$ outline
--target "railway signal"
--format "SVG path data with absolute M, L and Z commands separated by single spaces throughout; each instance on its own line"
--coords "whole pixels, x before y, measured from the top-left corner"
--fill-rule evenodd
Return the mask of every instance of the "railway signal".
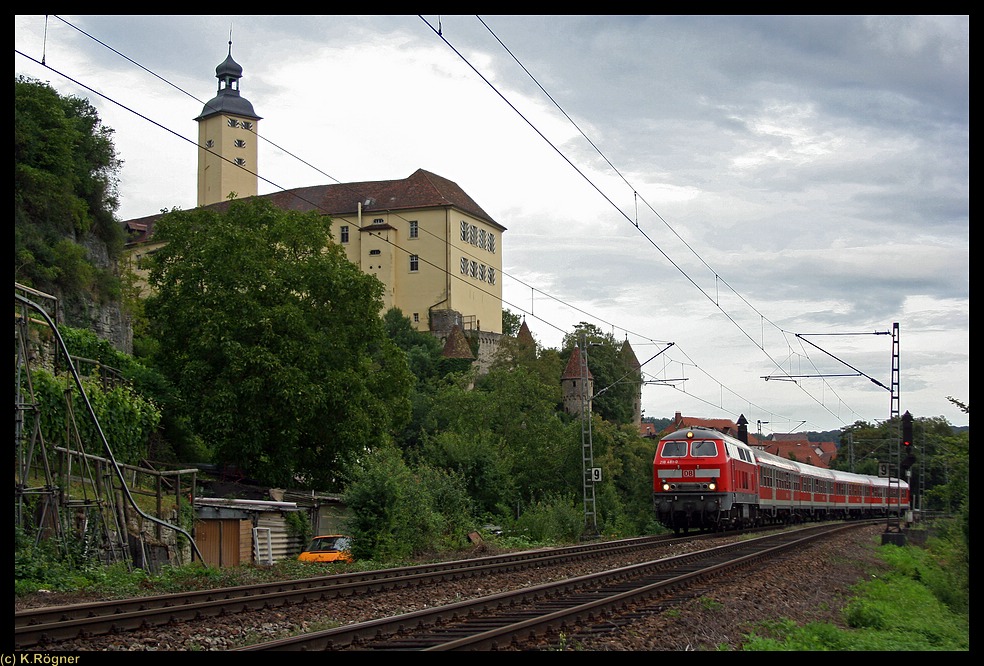
M 902 458 L 900 466 L 903 475 L 915 462 L 915 458 L 912 447 L 913 441 L 913 418 L 908 410 L 901 416 L 902 428 Z

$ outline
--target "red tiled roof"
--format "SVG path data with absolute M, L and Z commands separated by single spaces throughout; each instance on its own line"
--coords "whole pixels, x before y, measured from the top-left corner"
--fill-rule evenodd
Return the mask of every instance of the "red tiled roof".
M 516 336 L 518 341 L 524 346 L 535 347 L 535 341 L 525 319 L 524 319 Z
M 456 323 L 452 328 L 449 334 L 443 350 L 442 355 L 447 358 L 462 358 L 474 360 L 474 356 L 468 343 L 460 327 Z
M 370 181 L 302 187 L 259 196 L 269 201 L 282 210 L 308 211 L 317 210 L 324 214 L 334 216 L 346 216 L 357 215 L 361 203 L 363 215 L 413 209 L 452 206 L 481 219 L 504 231 L 504 227 L 494 220 L 466 193 L 455 182 L 419 168 L 406 179 L 382 181 Z M 157 214 L 127 221 L 126 226 L 131 235 L 129 243 L 138 243 L 149 240 L 153 233 L 153 225 L 163 214 Z M 230 202 L 224 201 L 204 207 L 216 210 L 225 210 Z
M 579 347 L 574 347 L 566 367 L 562 375 L 562 379 L 581 379 L 581 356 Z M 593 376 L 589 369 L 585 368 L 587 372 L 587 379 L 593 379 Z
M 817 442 L 811 442 L 800 434 L 798 440 L 784 440 L 768 442 L 764 451 L 785 459 L 790 459 L 818 467 L 827 468 L 830 458 Z
M 675 431 L 686 428 L 704 428 L 719 431 L 737 439 L 740 431 L 738 423 L 729 419 L 716 419 L 684 416 L 677 412 L 671 424 L 658 433 L 657 437 L 662 437 Z M 763 444 L 755 434 L 747 431 L 747 443 L 751 446 L 762 448 Z
M 731 436 L 737 436 L 738 430 L 738 424 L 729 419 L 712 419 L 696 417 L 684 417 L 678 411 L 670 425 L 663 429 L 660 435 L 665 435 L 680 429 L 698 427 L 716 430 L 727 434 Z

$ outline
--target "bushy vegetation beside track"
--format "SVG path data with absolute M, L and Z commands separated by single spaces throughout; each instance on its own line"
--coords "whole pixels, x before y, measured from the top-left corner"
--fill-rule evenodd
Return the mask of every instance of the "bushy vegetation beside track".
M 966 514 L 962 520 L 939 521 L 923 547 L 910 544 L 905 546 L 883 545 L 876 550 L 892 570 L 855 585 L 855 596 L 842 611 L 846 629 L 822 622 L 799 626 L 783 617 L 761 625 L 744 641 L 744 651 L 969 651 L 969 551 Z M 18 583 L 18 595 L 46 588 L 54 592 L 75 591 L 87 598 L 108 599 L 259 583 L 353 571 L 361 571 L 412 563 L 400 557 L 399 561 L 359 561 L 352 563 L 313 564 L 286 560 L 269 567 L 242 566 L 225 568 L 207 568 L 197 564 L 166 568 L 155 576 L 139 570 L 130 572 L 120 565 L 65 568 L 59 552 L 35 551 L 31 562 L 19 560 L 17 564 L 26 573 L 30 567 L 31 578 Z M 489 547 L 506 549 L 561 545 L 559 541 L 538 541 L 524 537 L 488 533 L 483 534 Z
M 842 611 L 847 630 L 828 623 L 812 623 L 802 627 L 783 618 L 760 626 L 743 645 L 743 651 L 967 651 L 970 645 L 969 612 L 969 543 L 966 536 L 969 512 L 965 509 L 962 520 L 940 522 L 935 528 L 937 534 L 927 540 L 925 547 L 884 545 L 877 552 L 892 567 L 889 573 L 858 584 L 853 588 L 856 595 Z

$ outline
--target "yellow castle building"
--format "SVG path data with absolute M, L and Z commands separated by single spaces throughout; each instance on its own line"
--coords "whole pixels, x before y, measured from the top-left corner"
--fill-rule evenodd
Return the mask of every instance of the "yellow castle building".
M 261 196 L 284 210 L 319 211 L 330 220 L 334 241 L 343 245 L 349 260 L 384 284 L 383 311 L 398 307 L 419 331 L 430 331 L 446 342 L 454 326 L 479 342 L 478 367 L 486 367 L 502 333 L 502 239 L 506 228 L 491 217 L 455 182 L 420 168 L 404 179 L 333 184 L 298 188 Z M 195 119 L 199 126 L 198 205 L 223 210 L 232 196 L 239 199 L 258 195 L 258 129 L 260 118 L 240 92 L 243 68 L 232 58 L 230 41 L 228 57 L 216 68 L 218 91 Z M 126 221 L 128 257 L 140 275 L 140 260 L 160 247 L 153 240 L 153 227 L 160 214 Z

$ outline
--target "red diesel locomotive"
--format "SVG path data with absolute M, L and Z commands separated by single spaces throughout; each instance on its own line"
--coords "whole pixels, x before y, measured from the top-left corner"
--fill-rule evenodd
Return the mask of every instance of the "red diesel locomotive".
M 801 521 L 876 517 L 901 514 L 909 507 L 909 487 L 905 481 L 820 468 L 760 451 L 735 438 L 711 429 L 692 428 L 679 430 L 664 437 L 658 443 L 653 463 L 653 492 L 654 508 L 661 524 L 676 531 L 723 529 Z

